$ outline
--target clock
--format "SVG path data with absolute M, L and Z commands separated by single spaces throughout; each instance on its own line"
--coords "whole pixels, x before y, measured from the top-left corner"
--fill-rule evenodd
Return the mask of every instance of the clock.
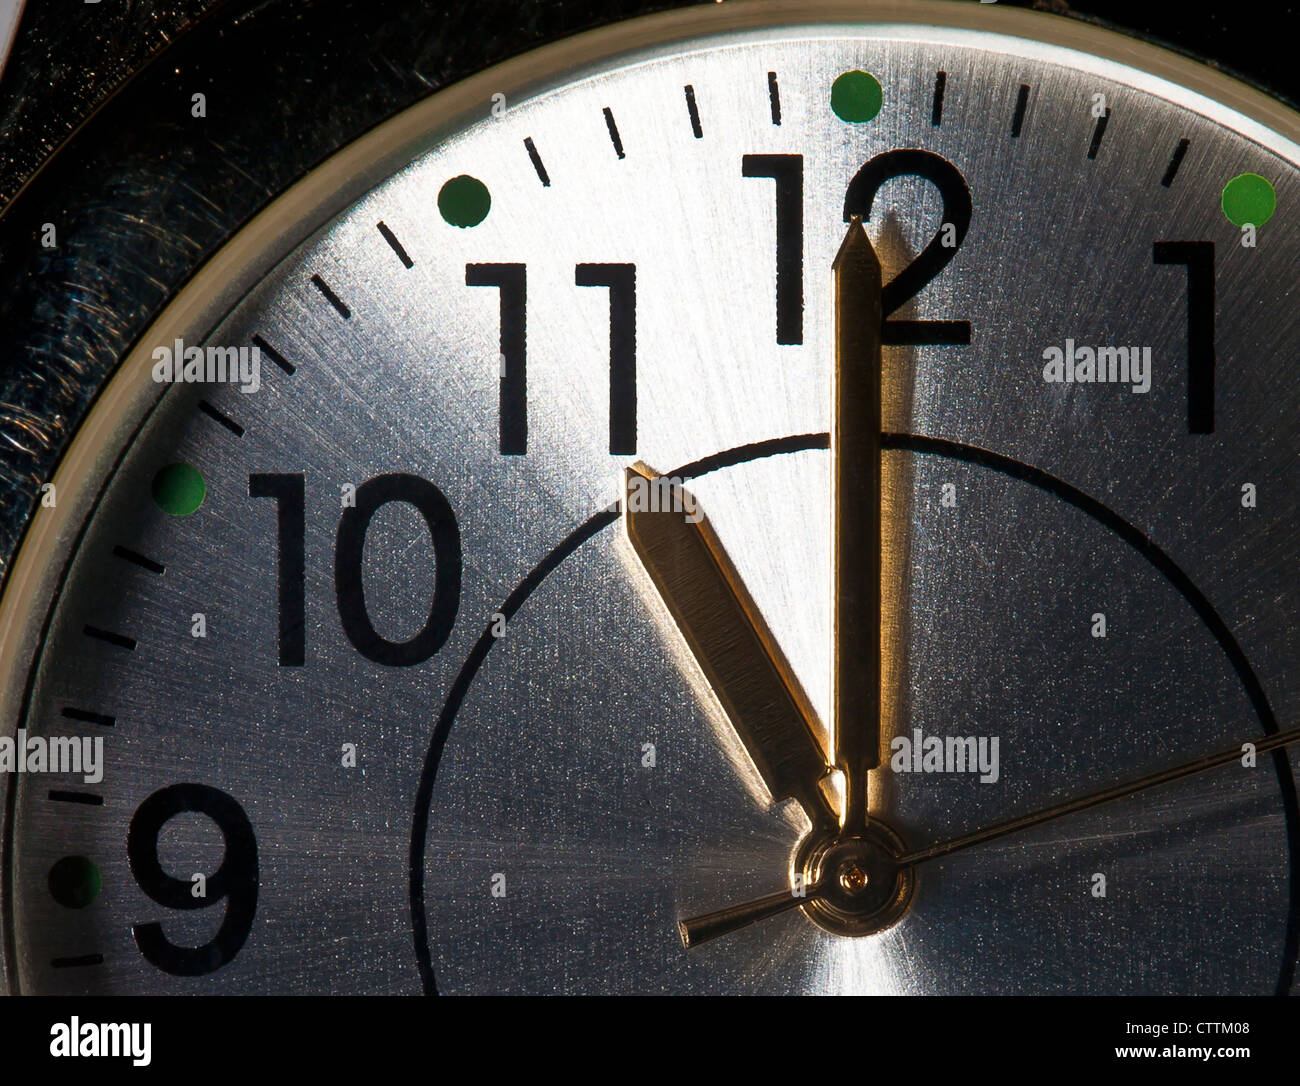
M 988 3 L 731 0 L 613 13 L 515 3 L 457 15 L 417 5 L 167 9 L 181 36 L 95 105 L 51 155 L 18 133 L 6 169 L 2 485 L 0 647 L 3 973 L 11 993 L 1120 994 L 1290 994 L 1300 947 L 1297 687 L 1295 273 L 1300 119 L 1282 99 L 1188 56 L 1093 22 Z

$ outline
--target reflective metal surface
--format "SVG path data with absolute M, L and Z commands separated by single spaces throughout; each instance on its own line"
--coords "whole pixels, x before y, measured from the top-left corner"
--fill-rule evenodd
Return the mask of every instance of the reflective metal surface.
M 783 887 L 805 823 L 795 807 L 774 809 L 610 513 L 574 547 L 561 542 L 611 505 L 633 458 L 685 476 L 823 721 L 829 708 L 829 384 L 834 355 L 830 265 L 844 232 L 845 189 L 866 160 L 895 148 L 928 148 L 960 170 L 974 203 L 969 231 L 951 262 L 897 317 L 970 320 L 971 344 L 884 348 L 884 684 L 887 734 L 997 739 L 996 781 L 976 773 L 876 772 L 870 800 L 914 847 L 1231 743 L 1296 718 L 1294 542 L 1297 393 L 1288 352 L 1300 319 L 1287 303 L 1298 245 L 1296 147 L 1152 77 L 1069 50 L 965 30 L 893 25 L 756 29 L 654 50 L 547 83 L 435 146 L 323 228 L 243 299 L 208 341 L 244 345 L 258 334 L 296 367 L 292 376 L 264 361 L 262 390 L 171 388 L 130 447 L 88 525 L 58 597 L 20 722 L 32 733 L 68 734 L 68 704 L 114 715 L 101 807 L 49 801 L 50 779 L 19 781 L 13 842 L 17 986 L 26 991 L 868 992 L 1273 992 L 1293 979 L 1294 754 L 1193 779 L 925 866 L 909 914 L 879 936 L 833 937 L 794 911 L 686 952 L 676 919 Z M 341 631 L 333 574 L 343 488 L 395 471 L 430 479 L 456 511 L 464 564 L 456 624 L 441 651 L 418 667 L 390 668 L 363 658 Z M 183 780 L 217 787 L 240 803 L 256 833 L 260 875 L 255 924 L 230 964 L 199 978 L 166 975 L 141 957 L 130 926 L 158 919 L 175 944 L 207 941 L 225 910 L 168 911 L 141 892 L 122 846 L 131 817 L 150 793 Z M 393 641 L 411 636 L 428 616 L 435 566 L 428 528 L 409 505 L 376 514 L 365 543 L 365 599 L 378 631 Z M 1187 434 L 1185 270 L 1152 264 L 1153 241 L 1216 242 L 1218 356 L 1215 433 Z M 249 497 L 249 473 L 305 474 L 306 664 L 277 664 L 275 503 Z M 745 154 L 803 155 L 803 344 L 774 342 L 774 182 L 741 175 Z M 499 454 L 499 291 L 465 286 L 466 263 L 527 263 L 527 455 Z M 609 451 L 610 290 L 576 286 L 575 264 L 636 264 L 636 457 Z M 936 188 L 912 176 L 882 185 L 868 227 L 889 281 L 930 241 L 943 218 Z M 1043 383 L 1043 349 L 1066 342 L 1151 346 L 1152 389 Z M 1224 181 L 1248 170 L 1272 179 L 1280 211 L 1248 250 L 1218 206 Z M 163 867 L 179 878 L 218 867 L 223 846 L 211 821 L 185 814 L 158 841 Z M 148 502 L 153 473 L 176 459 L 201 469 L 208 498 L 192 517 L 166 517 Z M 97 858 L 105 888 L 86 911 L 55 906 L 45 888 L 52 863 L 71 852 Z M 885 105 L 869 124 L 845 124 L 828 108 L 831 80 L 859 68 L 878 77 Z M 447 225 L 436 210 L 441 185 L 464 173 L 487 184 L 492 211 L 471 230 Z M 86 624 L 136 638 L 133 652 L 85 639 Z M 162 577 L 120 562 L 115 545 L 165 563 Z M 242 437 L 195 411 L 201 397 L 238 422 Z M 1094 158 L 1094 93 L 1113 110 Z M 1179 140 L 1191 141 L 1173 185 L 1160 183 Z M 408 269 L 375 227 L 382 220 L 412 259 Z M 346 320 L 310 281 L 315 274 L 348 306 Z M 102 965 L 53 968 L 52 959 L 93 954 Z M 935 75 L 947 75 L 940 124 L 933 124 Z M 1019 135 L 1010 134 L 1021 84 L 1030 87 Z M 532 140 L 551 182 L 543 187 L 523 140 Z M 774 124 L 768 72 L 778 73 L 780 124 Z M 682 91 L 689 84 L 698 107 L 697 138 Z M 1258 487 L 1258 508 L 1241 507 L 1245 482 Z M 489 632 L 510 599 L 503 637 Z M 616 118 L 621 158 L 602 111 Z

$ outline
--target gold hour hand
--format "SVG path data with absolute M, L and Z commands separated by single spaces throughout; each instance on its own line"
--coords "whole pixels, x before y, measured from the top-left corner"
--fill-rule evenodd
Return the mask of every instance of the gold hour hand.
M 813 729 L 812 714 L 798 682 L 719 541 L 693 499 L 680 485 L 638 462 L 625 475 L 624 520 L 630 542 L 774 800 L 796 799 L 815 826 L 833 825 L 836 820 L 819 784 L 829 769 Z
M 833 264 L 835 315 L 835 359 L 831 433 L 833 537 L 832 567 L 833 591 L 832 733 L 835 762 L 845 776 L 842 827 L 846 832 L 862 831 L 867 823 L 867 774 L 880 764 L 881 728 L 881 344 L 882 316 L 880 263 L 860 221 L 855 215 Z

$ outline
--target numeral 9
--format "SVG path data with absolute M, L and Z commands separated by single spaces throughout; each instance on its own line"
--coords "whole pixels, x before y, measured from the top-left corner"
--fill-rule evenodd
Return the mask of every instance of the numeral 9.
M 174 945 L 166 937 L 159 921 L 133 925 L 132 932 L 142 956 L 158 969 L 176 976 L 195 976 L 211 973 L 231 961 L 247 939 L 254 918 L 259 882 L 257 847 L 252 827 L 242 807 L 227 794 L 205 785 L 186 783 L 169 786 L 150 795 L 135 812 L 128 831 L 127 848 L 131 870 L 142 891 L 159 904 L 169 909 L 190 910 L 207 908 L 226 900 L 226 915 L 211 942 L 195 948 Z M 178 814 L 191 811 L 209 816 L 222 832 L 226 850 L 219 869 L 206 880 L 206 896 L 194 897 L 191 882 L 172 877 L 163 870 L 158 855 L 159 835 L 164 825 Z

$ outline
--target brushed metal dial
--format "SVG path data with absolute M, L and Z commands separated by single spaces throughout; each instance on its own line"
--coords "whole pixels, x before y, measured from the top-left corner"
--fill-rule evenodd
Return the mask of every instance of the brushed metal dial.
M 20 991 L 1169 993 L 1290 991 L 1297 956 L 1294 751 L 1190 779 L 926 865 L 904 918 L 862 938 L 831 934 L 796 910 L 687 951 L 677 918 L 783 886 L 807 824 L 796 805 L 774 805 L 618 525 L 625 470 L 637 458 L 688 482 L 821 721 L 830 713 L 832 264 L 851 209 L 863 213 L 888 286 L 952 223 L 950 259 L 886 318 L 916 323 L 882 348 L 883 736 L 977 738 L 998 759 L 978 772 L 893 770 L 886 745 L 869 798 L 913 848 L 1296 721 L 1295 483 L 1294 277 L 1300 148 L 1218 77 L 1095 30 L 1054 43 L 1050 20 L 1003 12 L 982 23 L 947 6 L 866 24 L 775 4 L 737 13 L 667 17 L 477 78 L 452 110 L 434 98 L 330 165 L 241 244 L 263 271 L 243 290 L 237 264 L 219 265 L 207 296 L 235 299 L 204 324 L 202 300 L 164 316 L 114 380 L 117 427 L 86 425 L 77 494 L 54 536 L 67 560 L 3 616 L 42 635 L 11 655 L 7 726 L 35 735 L 98 734 L 106 743 L 101 785 L 25 775 L 12 785 L 10 941 Z M 221 792 L 245 814 L 256 844 L 255 903 L 246 933 L 219 967 L 179 976 L 142 951 L 141 925 L 183 949 L 209 944 L 242 906 L 234 895 L 179 909 L 153 895 L 127 837 L 149 833 L 163 871 L 182 881 L 234 861 L 233 821 L 182 806 L 155 826 L 131 829 L 148 798 L 184 782 Z M 1189 358 L 1188 267 L 1152 256 L 1166 242 L 1206 242 L 1213 248 L 1213 432 L 1189 432 Z M 261 388 L 153 384 L 151 352 L 178 332 L 212 346 L 261 346 Z M 1150 384 L 1045 381 L 1045 351 L 1068 346 L 1150 348 Z M 1270 181 L 1278 207 L 1249 248 L 1222 208 L 1224 184 L 1245 173 Z M 93 859 L 103 888 L 84 909 L 51 898 L 50 869 L 67 855 Z M 162 467 L 192 465 L 206 484 L 197 512 L 170 516 L 152 497 Z M 445 642 L 415 663 L 374 658 L 445 620 Z M 284 621 L 293 532 L 301 531 L 302 629 Z M 323 222 L 306 209 L 365 176 L 374 186 Z M 316 230 L 276 263 L 275 241 L 293 214 Z M 421 479 L 443 497 L 455 524 L 415 500 Z M 357 552 L 353 497 L 377 503 Z M 861 170 L 886 170 L 863 210 Z M 112 717 L 112 727 L 69 719 L 68 707 Z M 357 598 L 375 637 L 358 647 Z

